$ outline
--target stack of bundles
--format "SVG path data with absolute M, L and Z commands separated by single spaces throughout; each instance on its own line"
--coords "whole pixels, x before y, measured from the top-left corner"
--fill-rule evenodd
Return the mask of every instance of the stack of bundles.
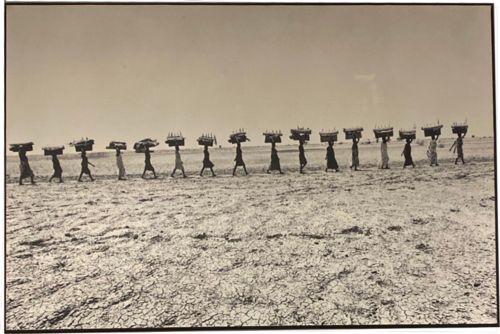
M 125 150 L 127 149 L 126 142 L 113 141 L 112 140 L 106 148 L 107 149 L 116 149 Z
M 344 131 L 346 140 L 355 139 L 353 138 L 358 138 L 358 139 L 362 137 L 362 133 L 363 129 L 362 127 L 357 127 L 355 128 L 344 128 L 343 131 Z
M 228 142 L 234 144 L 238 142 L 243 142 L 250 141 L 250 140 L 246 135 L 246 131 L 245 133 L 244 129 L 239 129 L 239 130 L 234 132 L 231 134 L 229 139 Z
M 455 134 L 465 135 L 467 133 L 468 127 L 468 125 L 464 124 L 466 123 L 462 124 L 454 123 L 452 126 L 452 133 Z
M 416 139 L 416 131 L 415 129 L 411 130 L 402 130 L 402 128 L 399 132 L 399 135 L 400 139 L 404 140 L 409 139 Z
M 393 136 L 394 135 L 393 131 L 393 127 L 384 127 L 382 128 L 377 128 L 373 129 L 374 135 L 375 133 L 375 138 L 382 138 L 386 137 L 388 138 Z
M 320 138 L 320 142 L 336 142 L 338 139 L 338 130 L 324 131 L 323 130 L 319 132 Z
M 199 145 L 204 146 L 208 146 L 212 147 L 214 143 L 217 144 L 217 142 L 216 137 L 211 134 L 210 135 L 204 134 L 197 139 Z
M 63 154 L 64 146 L 55 146 L 51 147 L 43 147 L 44 153 L 45 156 L 60 155 L 62 155 Z
M 298 140 L 309 141 L 310 139 L 310 135 L 312 131 L 308 128 L 301 127 L 297 127 L 297 129 L 291 129 L 291 132 L 290 139 L 298 141 Z
M 144 139 L 135 143 L 134 145 L 134 149 L 136 152 L 137 153 L 144 153 L 147 147 L 148 148 L 154 147 L 158 145 L 158 142 L 149 138 L 145 138 L 147 139 Z
M 86 138 L 88 139 L 82 139 L 77 141 L 73 141 L 70 145 L 75 147 L 76 152 L 88 151 L 92 151 L 94 142 L 94 140 L 90 139 Z
M 184 146 L 185 142 L 185 138 L 183 137 L 181 133 L 177 134 L 169 133 L 165 142 L 166 143 L 170 146 L 168 147 L 179 146 Z
M 423 126 L 422 129 L 424 132 L 424 136 L 426 137 L 439 136 L 441 133 L 441 127 L 442 129 L 443 125 L 435 125 L 433 126 Z
M 13 152 L 28 151 L 32 151 L 34 143 L 32 142 L 27 142 L 29 143 L 24 143 L 10 144 L 10 146 L 9 150 Z
M 266 131 L 262 134 L 265 136 L 265 143 L 281 143 L 281 138 L 282 134 L 281 131 Z

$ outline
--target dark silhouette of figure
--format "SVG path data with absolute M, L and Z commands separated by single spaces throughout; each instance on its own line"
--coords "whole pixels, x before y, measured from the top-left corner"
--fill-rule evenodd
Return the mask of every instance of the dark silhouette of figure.
M 382 136 L 381 151 L 381 164 L 380 168 L 383 169 L 390 169 L 389 166 L 389 159 L 387 143 L 389 139 L 389 138 L 384 136 L 383 138 Z
M 339 170 L 338 164 L 336 160 L 334 151 L 333 147 L 334 143 L 333 141 L 329 141 L 328 143 L 326 157 L 325 159 L 327 160 L 327 166 L 325 170 L 325 172 L 328 172 L 329 169 L 334 169 L 337 173 Z
M 89 162 L 87 157 L 86 155 L 86 151 L 82 150 L 81 155 L 82 160 L 81 165 L 81 172 L 78 179 L 78 182 L 82 182 L 82 180 L 81 180 L 84 173 L 90 177 L 91 181 L 94 181 L 94 179 L 91 174 L 89 167 L 89 165 L 96 167 L 91 163 Z
M 463 139 L 465 136 L 465 132 L 463 135 L 459 133 L 458 132 L 458 137 L 449 150 L 450 152 L 454 147 L 454 154 L 455 152 L 457 153 L 457 157 L 455 161 L 455 163 L 456 165 L 460 159 L 464 165 L 465 164 L 463 152 Z
M 181 159 L 179 147 L 177 144 L 175 147 L 175 166 L 170 176 L 173 177 L 177 169 L 180 169 L 182 172 L 184 178 L 186 178 L 185 169 L 184 171 L 183 163 Z
M 233 171 L 233 176 L 235 176 L 235 173 L 238 166 L 242 166 L 247 176 L 248 174 L 245 164 L 243 160 L 242 155 L 241 145 L 239 141 L 237 143 L 236 152 L 236 156 L 234 160 L 235 161 L 235 165 Z
M 283 174 L 283 173 L 280 166 L 280 162 L 277 149 L 276 150 L 276 145 L 274 141 L 272 141 L 271 154 L 271 162 L 267 172 L 269 175 L 270 171 L 278 170 L 281 173 L 279 174 Z
M 411 143 L 413 140 L 414 139 L 407 138 L 406 141 L 406 143 L 403 151 L 401 155 L 405 155 L 404 156 L 405 159 L 403 168 L 405 168 L 408 166 L 413 166 L 414 169 L 415 167 L 415 165 L 412 159 L 411 150 Z
M 204 147 L 203 154 L 204 152 L 203 166 L 200 172 L 200 176 L 203 176 L 203 171 L 204 173 L 205 168 L 209 168 L 212 173 L 213 178 L 214 177 L 216 176 L 213 170 L 214 164 L 210 161 L 209 150 L 208 152 L 208 147 L 206 144 Z
M 26 178 L 30 178 L 31 184 L 35 184 L 34 179 L 34 174 L 30 167 L 27 156 L 26 155 L 26 151 L 22 150 L 19 151 L 20 165 L 20 172 L 19 185 L 23 185 L 22 180 Z
M 300 173 L 302 174 L 304 173 L 303 170 L 307 164 L 307 160 L 305 156 L 305 153 L 303 145 L 304 145 L 304 141 L 303 139 L 299 139 L 299 157 L 300 169 Z
M 143 173 L 141 177 L 145 179 L 145 175 L 146 171 L 150 171 L 152 172 L 155 179 L 157 178 L 157 176 L 155 172 L 155 170 L 151 163 L 151 154 L 148 146 L 144 149 L 145 157 L 145 165 Z
M 50 178 L 49 180 L 49 184 L 51 182 L 53 178 L 58 178 L 60 183 L 63 183 L 62 174 L 63 171 L 58 158 L 56 154 L 52 154 L 52 160 L 54 173 L 53 174 Z
M 353 141 L 352 150 L 352 164 L 350 167 L 350 168 L 355 170 L 356 171 L 358 170 L 359 162 L 359 153 L 358 148 L 359 138 L 353 138 L 352 141 Z

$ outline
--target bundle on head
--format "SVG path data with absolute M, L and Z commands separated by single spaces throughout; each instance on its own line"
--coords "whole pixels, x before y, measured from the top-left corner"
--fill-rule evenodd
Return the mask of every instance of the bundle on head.
M 167 136 L 167 140 L 164 142 L 166 143 L 170 146 L 168 147 L 179 146 L 184 146 L 185 144 L 185 137 L 182 136 L 182 134 L 170 134 Z
M 201 135 L 197 140 L 198 144 L 202 146 L 213 146 L 214 143 L 217 144 L 217 140 L 216 140 L 215 136 L 209 135 Z
M 281 131 L 267 131 L 262 134 L 265 136 L 265 143 L 281 143 L 281 138 L 282 134 Z
M 400 130 L 399 133 L 399 138 L 402 139 L 406 140 L 407 139 L 416 139 L 416 130 Z
M 373 129 L 376 139 L 385 137 L 387 138 L 391 137 L 394 135 L 393 128 L 391 127 L 388 127 L 384 128 L 379 128 Z
M 303 141 L 309 141 L 310 139 L 310 135 L 312 131 L 308 128 L 301 127 L 297 127 L 297 129 L 291 129 L 290 132 L 291 132 L 290 139 L 298 141 L 302 140 Z
M 468 129 L 468 125 L 464 124 L 455 124 L 453 125 L 452 126 L 452 133 L 455 134 L 465 135 L 467 133 Z
M 441 135 L 441 127 L 442 129 L 443 125 L 435 125 L 433 126 L 423 126 L 422 129 L 424 132 L 424 136 L 427 137 L 437 136 Z
M 159 143 L 155 140 L 147 138 L 145 139 L 144 139 L 135 143 L 134 145 L 134 149 L 137 153 L 141 153 L 145 152 L 147 148 L 149 148 L 157 146 Z
M 334 130 L 332 131 L 322 131 L 319 133 L 320 137 L 320 142 L 336 142 L 338 139 L 338 131 Z
M 88 151 L 92 151 L 94 142 L 94 140 L 90 139 L 83 139 L 75 141 L 74 141 L 69 145 L 75 147 L 76 152 Z
M 61 155 L 63 154 L 64 146 L 56 146 L 52 147 L 43 147 L 45 157 L 46 156 L 57 155 Z
M 250 139 L 246 136 L 246 132 L 241 130 L 239 131 L 234 133 L 230 135 L 228 142 L 234 144 L 240 142 L 240 143 L 248 141 L 250 141 Z
M 345 134 L 345 138 L 348 140 L 351 139 L 358 138 L 358 139 L 362 137 L 362 133 L 363 129 L 362 127 L 358 127 L 356 128 L 344 128 L 343 130 Z
M 25 152 L 34 150 L 33 149 L 34 142 L 28 142 L 26 143 L 20 143 L 10 144 L 10 146 L 9 150 L 13 152 L 18 152 L 23 151 Z

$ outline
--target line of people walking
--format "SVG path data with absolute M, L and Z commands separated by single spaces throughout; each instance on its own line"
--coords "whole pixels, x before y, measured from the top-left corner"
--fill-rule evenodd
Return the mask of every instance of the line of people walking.
M 31 183 L 35 183 L 34 178 L 34 174 L 29 164 L 26 151 L 22 149 L 18 151 L 20 162 L 20 171 L 19 184 L 22 185 L 24 179 L 29 178 Z M 334 145 L 334 141 L 328 141 L 325 155 L 326 165 L 325 172 L 332 170 L 338 172 L 339 166 L 335 156 Z M 81 171 L 78 178 L 78 182 L 81 182 L 84 175 L 88 176 L 92 182 L 95 180 L 90 170 L 89 166 L 96 167 L 88 159 L 86 150 L 81 150 Z M 266 172 L 269 174 L 273 171 L 277 171 L 283 175 L 276 146 L 276 142 L 272 139 L 271 144 L 271 160 Z M 437 154 L 437 142 L 439 135 L 432 135 L 427 151 L 427 155 L 430 166 L 439 166 Z M 463 149 L 463 140 L 465 134 L 459 133 L 457 138 L 449 150 L 456 154 L 455 165 L 460 161 L 465 164 Z M 232 175 L 235 176 L 238 167 L 242 167 L 245 175 L 249 174 L 243 159 L 243 153 L 240 141 L 236 140 L 236 153 Z M 403 168 L 410 166 L 415 167 L 412 156 L 412 149 L 411 144 L 414 139 L 407 138 L 404 148 L 401 154 L 404 158 Z M 215 177 L 214 164 L 210 159 L 210 155 L 208 145 L 204 145 L 202 167 L 199 176 L 203 176 L 205 169 L 209 169 L 213 177 Z M 389 169 L 389 160 L 388 147 L 389 137 L 382 137 L 381 148 L 381 162 L 379 166 L 380 169 Z M 360 138 L 352 138 L 352 156 L 350 168 L 354 171 L 359 170 L 359 151 L 358 146 Z M 155 179 L 157 175 L 151 161 L 151 152 L 148 146 L 143 151 L 145 158 L 145 163 L 143 172 L 141 177 L 146 179 L 146 173 L 150 171 Z M 175 163 L 174 168 L 170 176 L 174 177 L 176 172 L 181 171 L 183 178 L 187 177 L 181 157 L 179 145 L 175 145 Z M 116 147 L 116 162 L 118 173 L 118 180 L 126 180 L 126 172 L 122 157 L 122 148 Z M 63 183 L 62 175 L 63 171 L 60 163 L 57 154 L 52 154 L 53 173 L 49 180 L 57 179 Z M 307 163 L 304 146 L 305 140 L 300 139 L 298 148 L 299 154 L 299 172 L 303 174 Z

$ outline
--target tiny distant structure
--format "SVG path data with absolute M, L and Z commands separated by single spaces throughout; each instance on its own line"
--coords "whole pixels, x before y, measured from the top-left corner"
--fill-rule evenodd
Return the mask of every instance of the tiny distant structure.
M 361 127 L 352 127 L 350 128 L 344 128 L 343 130 L 345 134 L 345 139 L 347 140 L 358 139 L 362 138 L 362 134 L 363 128 Z
M 10 144 L 10 146 L 9 150 L 13 152 L 24 152 L 33 151 L 33 147 L 34 143 L 32 142 L 27 142 L 25 143 L 16 143 Z
M 78 152 L 91 151 L 93 150 L 94 140 L 92 139 L 84 138 L 86 139 L 81 138 L 83 139 L 72 141 L 69 145 L 74 147 L 77 153 Z
M 173 147 L 184 146 L 185 144 L 185 138 L 180 132 L 176 134 L 172 133 L 169 133 L 165 142 L 169 147 Z
M 407 140 L 407 139 L 411 140 L 415 140 L 416 138 L 416 130 L 414 129 L 400 129 L 399 132 L 399 139 L 402 140 Z
M 230 134 L 228 142 L 232 144 L 234 144 L 246 142 L 251 140 L 248 138 L 244 129 L 240 128 L 239 130 L 235 131 L 234 130 L 232 134 Z
M 451 127 L 452 129 L 452 133 L 455 134 L 463 136 L 465 136 L 468 130 L 468 126 L 466 123 L 466 121 L 463 123 L 454 122 Z
M 127 150 L 127 146 L 126 142 L 116 141 L 111 141 L 106 148 L 106 149 L 115 150 Z
M 375 137 L 377 140 L 381 138 L 387 138 L 387 139 L 394 136 L 394 134 L 393 127 L 389 126 L 378 127 L 376 126 L 373 130 Z
M 426 125 L 421 127 L 421 128 L 424 132 L 424 136 L 427 137 L 433 137 L 433 136 L 437 137 L 441 135 L 441 130 L 443 126 L 444 125 L 439 124 L 435 124 L 437 125 Z
M 331 130 L 322 130 L 319 132 L 320 138 L 320 142 L 326 142 L 328 143 L 333 142 L 337 142 L 338 140 L 338 131 L 335 129 Z
M 145 139 L 139 141 L 134 144 L 134 149 L 136 153 L 144 153 L 147 151 L 152 152 L 154 151 L 149 150 L 150 148 L 158 146 L 159 144 L 157 140 L 154 140 L 149 138 L 145 138 Z
M 203 134 L 197 139 L 198 145 L 203 146 L 207 146 L 212 147 L 214 144 L 217 145 L 217 141 L 216 137 L 212 134 L 211 133 L 209 134 Z
M 63 146 L 45 146 L 47 147 L 42 147 L 42 149 L 44 152 L 44 156 L 61 155 L 63 155 L 63 150 L 66 148 Z
M 282 142 L 281 138 L 282 136 L 282 132 L 279 130 L 270 130 L 272 131 L 266 130 L 263 134 L 265 138 L 264 142 L 267 143 L 280 143 Z
M 296 129 L 292 129 L 290 130 L 291 132 L 290 139 L 297 141 L 301 141 L 306 142 L 310 140 L 310 136 L 312 132 L 311 129 L 297 126 L 297 128 Z

